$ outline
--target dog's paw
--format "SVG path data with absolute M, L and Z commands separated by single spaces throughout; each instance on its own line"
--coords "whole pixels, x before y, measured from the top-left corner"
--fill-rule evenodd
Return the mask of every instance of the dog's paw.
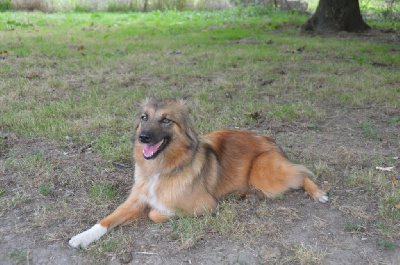
M 96 224 L 91 228 L 79 234 L 72 237 L 69 241 L 69 245 L 72 247 L 77 248 L 82 247 L 84 248 L 94 241 L 97 240 L 107 232 L 107 228 L 99 224 Z
M 319 197 L 318 196 L 318 201 L 322 203 L 325 203 L 329 201 L 329 199 L 327 195 L 323 195 Z

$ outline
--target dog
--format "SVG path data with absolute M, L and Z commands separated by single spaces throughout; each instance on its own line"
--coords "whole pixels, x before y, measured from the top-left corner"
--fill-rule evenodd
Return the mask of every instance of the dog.
M 71 238 L 69 242 L 70 246 L 77 248 L 85 247 L 105 234 L 111 229 L 129 220 L 147 216 L 156 223 L 168 221 L 179 213 L 184 213 L 185 216 L 200 216 L 205 213 L 215 210 L 219 199 L 230 193 L 238 193 L 244 195 L 257 191 L 261 191 L 267 196 L 271 197 L 276 196 L 289 189 L 295 189 L 303 187 L 310 196 L 322 203 L 328 202 L 328 196 L 310 178 L 314 174 L 303 165 L 292 164 L 270 136 L 262 135 L 247 131 L 223 130 L 213 132 L 202 137 L 198 136 L 191 122 L 186 101 L 182 99 L 172 100 L 145 99 L 137 126 L 134 139 L 135 181 L 129 196 L 115 211 L 89 229 Z

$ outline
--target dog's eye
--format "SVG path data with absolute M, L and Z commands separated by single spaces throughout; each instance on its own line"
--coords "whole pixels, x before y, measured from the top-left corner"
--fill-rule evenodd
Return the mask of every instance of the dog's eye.
M 148 115 L 146 114 L 142 114 L 141 117 L 142 122 L 143 121 L 147 121 L 148 119 Z
M 171 120 L 165 117 L 161 120 L 161 123 L 168 124 L 172 122 Z

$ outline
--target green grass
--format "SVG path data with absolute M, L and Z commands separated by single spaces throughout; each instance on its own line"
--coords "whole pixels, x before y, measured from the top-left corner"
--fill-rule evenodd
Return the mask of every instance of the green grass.
M 311 38 L 284 30 L 287 25 L 300 25 L 306 21 L 306 17 L 272 12 L 259 14 L 246 10 L 235 9 L 215 12 L 166 12 L 109 14 L 105 13 L 64 13 L 59 14 L 23 13 L 4 13 L 0 24 L 3 29 L 15 29 L 7 33 L 7 42 L 1 49 L 9 52 L 7 67 L 1 69 L 0 73 L 4 78 L 2 94 L 7 100 L 2 99 L 1 123 L 4 130 L 10 130 L 22 135 L 46 137 L 61 139 L 68 135 L 81 142 L 95 142 L 96 147 L 103 156 L 111 160 L 128 160 L 130 156 L 129 140 L 134 123 L 134 115 L 140 100 L 147 96 L 167 97 L 188 96 L 194 101 L 195 122 L 201 133 L 221 127 L 234 126 L 240 127 L 255 122 L 241 113 L 258 111 L 275 119 L 290 122 L 297 120 L 319 121 L 324 119 L 325 111 L 311 102 L 324 100 L 343 105 L 360 106 L 374 102 L 394 107 L 398 105 L 395 86 L 390 85 L 397 79 L 395 71 L 370 67 L 368 63 L 376 61 L 391 65 L 399 65 L 399 57 L 389 55 L 392 45 L 348 40 L 343 48 L 343 40 Z M 359 54 L 360 49 L 369 52 L 357 76 L 345 74 L 361 64 L 359 60 L 354 60 Z M 219 112 L 212 124 L 204 122 L 204 114 L 212 111 Z M 253 37 L 256 43 L 239 43 L 240 38 Z M 287 53 L 303 46 L 307 47 L 305 53 Z M 264 87 L 261 80 L 273 78 L 273 84 Z M 317 90 L 313 87 L 320 82 L 323 74 L 326 83 Z M 227 102 L 225 93 L 230 90 L 233 98 Z M 281 75 L 277 69 L 285 67 L 286 74 Z M 334 76 L 336 72 L 345 73 L 341 78 Z M 303 64 L 310 59 L 319 63 Z M 32 29 L 40 29 L 40 34 L 32 33 Z M 339 58 L 335 64 L 331 63 L 332 58 Z M 272 39 L 273 45 L 263 45 Z M 279 94 L 279 100 L 271 100 Z M 302 78 L 295 77 L 301 72 Z M 377 78 L 364 78 L 371 75 Z
M 28 264 L 30 263 L 29 254 L 29 249 L 27 250 L 23 250 L 25 251 L 19 250 L 15 250 L 9 254 L 14 259 L 16 263 L 21 264 Z
M 44 196 L 45 196 L 49 195 L 51 188 L 52 187 L 48 184 L 46 183 L 42 183 L 40 184 L 38 189 L 40 194 Z
M 388 229 L 400 221 L 400 211 L 394 207 L 400 200 L 400 193 L 397 187 L 389 179 L 384 173 L 370 170 L 354 169 L 349 172 L 348 177 L 347 183 L 351 186 L 363 187 L 366 196 L 370 198 L 370 196 L 376 196 L 378 204 L 378 227 L 385 235 L 384 231 Z
M 234 205 L 223 202 L 217 206 L 218 207 L 215 213 L 207 213 L 201 217 L 187 217 L 179 213 L 179 219 L 173 219 L 170 221 L 173 226 L 173 231 L 170 238 L 180 241 L 181 248 L 188 248 L 194 245 L 206 233 L 216 233 L 227 236 L 229 234 L 233 234 L 242 232 L 243 228 L 235 221 L 236 217 L 236 212 Z
M 344 230 L 347 232 L 354 232 L 358 231 L 358 230 L 360 226 L 358 223 L 356 223 L 346 222 L 344 226 Z
M 96 200 L 100 200 L 100 201 L 104 199 L 106 200 L 110 200 L 114 199 L 116 194 L 116 190 L 109 184 L 101 184 L 95 183 L 91 189 L 90 190 L 90 197 Z
M 382 242 L 381 247 L 383 250 L 392 251 L 394 249 L 394 245 L 393 241 L 387 239 L 383 239 Z
M 373 122 L 368 121 L 364 121 L 364 122 L 354 125 L 355 128 L 360 128 L 363 130 L 363 134 L 365 138 L 374 139 L 377 137 L 378 133 L 376 127 L 371 123 Z

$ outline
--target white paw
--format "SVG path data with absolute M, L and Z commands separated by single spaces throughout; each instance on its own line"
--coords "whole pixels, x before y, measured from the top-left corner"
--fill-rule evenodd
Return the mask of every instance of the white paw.
M 107 232 L 107 228 L 99 224 L 96 224 L 91 228 L 77 235 L 76 235 L 69 240 L 69 245 L 75 248 L 84 247 L 88 246 L 91 243 L 96 240 L 97 240 Z
M 318 201 L 322 203 L 326 203 L 329 199 L 328 196 L 324 195 L 322 197 L 321 195 L 318 199 Z

